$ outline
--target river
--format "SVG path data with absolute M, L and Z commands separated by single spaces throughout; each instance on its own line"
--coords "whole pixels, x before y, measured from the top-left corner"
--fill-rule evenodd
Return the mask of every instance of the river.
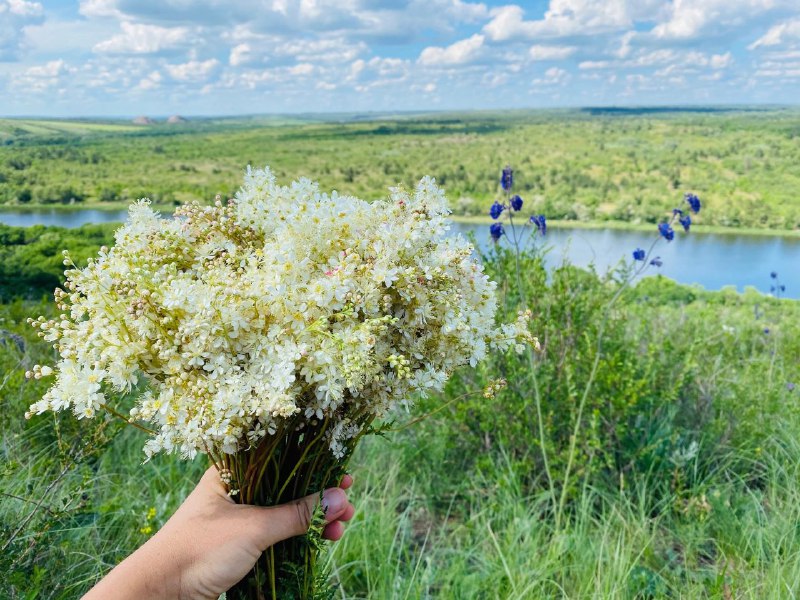
M 716 290 L 726 286 L 734 286 L 741 291 L 748 285 L 768 294 L 773 282 L 769 273 L 777 271 L 781 283 L 786 286 L 785 297 L 800 299 L 800 239 L 751 235 L 685 233 L 677 231 L 673 242 L 659 241 L 652 255 L 661 257 L 663 267 L 648 267 L 647 275 L 662 274 L 684 284 L 698 284 L 707 289 Z M 655 226 L 652 234 L 635 231 L 604 229 L 554 228 L 550 227 L 545 238 L 537 238 L 533 241 L 547 249 L 546 260 L 550 268 L 565 261 L 584 268 L 592 263 L 599 272 L 604 272 L 624 260 L 630 261 L 633 250 L 640 247 L 647 250 L 657 237 Z M 27 226 L 38 224 L 76 227 L 86 223 L 123 221 L 128 211 L 108 211 L 87 209 L 71 211 L 0 211 L 0 222 L 10 225 Z M 479 245 L 486 247 L 493 243 L 488 236 L 488 225 L 454 223 L 453 231 L 463 233 L 474 232 Z

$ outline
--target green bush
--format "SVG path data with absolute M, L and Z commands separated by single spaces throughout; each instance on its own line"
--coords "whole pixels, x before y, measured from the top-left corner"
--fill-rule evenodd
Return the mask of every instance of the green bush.
M 89 257 L 95 255 L 102 244 L 111 244 L 117 224 L 91 224 L 72 229 L 49 227 L 39 225 L 27 228 L 7 226 L 0 224 L 0 302 L 16 298 L 40 298 L 44 295 L 52 294 L 55 287 L 63 283 L 64 279 L 63 275 L 64 269 L 62 251 L 69 248 L 72 259 L 78 264 L 84 264 Z
M 480 473 L 496 464 L 499 455 L 510 461 L 529 493 L 554 492 L 576 499 L 585 485 L 607 489 L 625 488 L 646 480 L 654 503 L 680 490 L 696 487 L 714 471 L 727 467 L 748 480 L 757 480 L 759 454 L 787 419 L 798 424 L 800 415 L 786 383 L 798 380 L 800 347 L 799 304 L 752 295 L 713 293 L 678 285 L 662 277 L 645 278 L 608 307 L 628 273 L 622 270 L 605 277 L 567 265 L 546 274 L 541 255 L 532 253 L 520 257 L 520 292 L 513 253 L 498 249 L 486 262 L 487 272 L 500 283 L 504 320 L 512 319 L 518 306 L 526 304 L 533 309 L 532 331 L 539 337 L 543 350 L 535 354 L 493 356 L 478 368 L 460 372 L 448 383 L 448 408 L 425 419 L 411 434 L 421 449 L 429 439 L 443 437 L 448 441 L 431 453 L 419 452 L 430 468 L 453 474 L 453 487 L 464 473 Z M 507 379 L 508 387 L 490 401 L 469 391 L 480 390 L 497 378 Z M 434 411 L 443 399 L 439 397 L 420 403 L 420 416 Z M 772 319 L 770 334 L 764 335 L 765 319 Z M 753 318 L 756 305 L 766 316 Z M 581 398 L 592 379 L 584 404 Z

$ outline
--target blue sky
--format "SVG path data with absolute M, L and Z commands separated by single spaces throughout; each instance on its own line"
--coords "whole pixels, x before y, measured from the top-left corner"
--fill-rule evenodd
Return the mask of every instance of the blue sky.
M 602 105 L 796 103 L 800 97 L 800 0 L 554 0 L 510 3 L 461 0 L 199 0 L 0 0 L 0 115 L 82 116 L 207 115 L 302 112 L 478 109 Z

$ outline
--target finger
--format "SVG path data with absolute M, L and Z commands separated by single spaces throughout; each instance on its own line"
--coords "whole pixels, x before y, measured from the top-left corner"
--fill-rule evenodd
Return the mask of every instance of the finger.
M 325 528 L 323 532 L 323 538 L 332 541 L 338 541 L 343 536 L 345 527 L 343 523 L 339 521 L 334 521 L 336 522 L 329 523 Z
M 218 497 L 224 498 L 228 502 L 235 503 L 232 498 L 228 495 L 228 491 L 222 482 L 218 470 L 213 464 L 204 473 L 192 494 L 200 494 L 205 496 Z
M 351 520 L 354 516 L 355 508 L 352 504 L 348 504 L 348 506 L 343 513 L 339 516 L 337 520 L 344 522 Z
M 339 485 L 340 489 L 346 490 L 350 488 L 353 482 L 353 479 L 351 475 L 347 474 L 345 475 L 344 475 Z
M 315 494 L 279 506 L 263 508 L 259 507 L 252 507 L 259 513 L 258 522 L 259 526 L 258 541 L 263 550 L 280 541 L 306 533 L 310 524 L 319 496 Z M 339 519 L 350 506 L 344 491 L 339 488 L 330 488 L 323 493 L 322 505 L 325 510 L 325 522 L 330 523 Z

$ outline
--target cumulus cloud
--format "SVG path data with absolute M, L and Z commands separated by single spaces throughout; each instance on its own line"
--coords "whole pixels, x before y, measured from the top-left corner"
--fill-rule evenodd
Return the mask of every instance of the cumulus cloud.
M 762 19 L 772 11 L 797 9 L 796 0 L 675 0 L 670 6 L 668 17 L 654 27 L 651 33 L 657 38 L 676 40 L 694 39 L 710 33 L 718 35 L 728 30 L 749 25 L 754 20 Z
M 772 47 L 781 46 L 790 43 L 795 43 L 800 41 L 800 18 L 793 18 L 785 21 L 773 26 L 760 38 L 747 47 L 752 50 L 762 47 Z
M 213 59 L 202 61 L 192 60 L 182 64 L 171 64 L 164 66 L 172 79 L 183 82 L 205 82 L 216 71 L 220 64 L 219 60 Z
M 542 20 L 524 20 L 524 10 L 519 5 L 509 5 L 492 10 L 492 20 L 482 29 L 492 41 L 505 41 L 519 39 L 551 38 L 575 36 L 586 36 L 622 30 L 632 26 L 632 13 L 627 0 L 552 0 Z
M 579 49 L 574 46 L 556 46 L 534 45 L 529 50 L 529 54 L 532 59 L 537 61 L 562 60 L 572 56 Z
M 12 80 L 12 86 L 19 89 L 41 93 L 66 84 L 67 76 L 75 73 L 77 69 L 69 65 L 63 59 L 58 59 L 46 63 L 42 65 L 38 65 L 28 68 L 18 75 Z
M 185 27 L 176 27 L 172 28 L 143 24 L 136 24 L 124 21 L 121 24 L 122 33 L 99 43 L 94 46 L 94 52 L 114 54 L 150 54 L 176 48 L 185 45 L 189 40 L 190 30 Z
M 163 79 L 163 77 L 159 71 L 153 71 L 144 78 L 140 80 L 138 85 L 138 89 L 146 91 L 157 89 L 160 85 Z
M 551 67 L 545 71 L 544 76 L 533 80 L 532 83 L 535 86 L 546 86 L 565 85 L 570 81 L 571 75 L 566 70 L 556 67 Z
M 456 42 L 449 46 L 445 47 L 428 47 L 423 50 L 419 57 L 419 63 L 428 66 L 446 66 L 463 65 L 474 61 L 480 57 L 485 37 L 480 34 L 475 34 L 469 38 Z
M 41 3 L 24 0 L 0 0 L 0 61 L 9 61 L 18 59 L 21 50 L 25 32 L 25 27 L 43 22 L 44 17 L 44 10 Z

